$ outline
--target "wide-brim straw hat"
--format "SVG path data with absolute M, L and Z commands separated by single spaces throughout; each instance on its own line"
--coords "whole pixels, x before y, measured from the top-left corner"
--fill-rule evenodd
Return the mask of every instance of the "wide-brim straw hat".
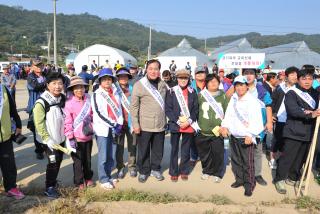
M 180 69 L 176 71 L 175 75 L 177 78 L 181 77 L 185 77 L 189 78 L 191 76 L 190 71 L 189 71 L 185 69 Z
M 75 86 L 78 85 L 88 86 L 88 85 L 81 77 L 77 76 L 72 76 L 74 77 L 71 77 L 70 81 L 70 85 L 66 88 L 70 89 Z

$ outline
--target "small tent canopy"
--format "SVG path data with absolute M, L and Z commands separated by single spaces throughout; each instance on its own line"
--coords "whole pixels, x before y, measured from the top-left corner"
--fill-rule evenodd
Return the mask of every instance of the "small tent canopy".
M 186 67 L 187 62 L 189 62 L 191 66 L 192 72 L 197 65 L 202 65 L 207 64 L 208 67 L 212 67 L 213 64 L 208 57 L 203 53 L 193 48 L 192 47 L 188 40 L 184 38 L 177 46 L 169 49 L 161 53 L 157 58 L 161 63 L 162 64 L 161 69 L 162 71 L 165 70 L 169 69 L 169 65 L 170 65 L 172 60 L 174 60 L 176 65 L 177 65 L 177 69 L 181 69 Z
M 253 53 L 258 51 L 254 48 L 252 48 L 252 46 L 248 41 L 246 38 L 242 38 L 240 39 L 239 39 L 230 43 L 228 43 L 216 49 L 208 54 L 210 59 L 214 61 L 216 61 L 218 58 L 219 54 L 225 53 L 223 54 L 230 53 Z
M 129 54 L 119 49 L 104 45 L 100 44 L 96 44 L 86 48 L 80 52 L 79 52 L 74 61 L 74 65 L 77 73 L 81 72 L 81 68 L 83 65 L 87 65 L 89 70 L 94 59 L 95 63 L 99 66 L 104 66 L 102 65 L 106 64 L 106 60 L 108 60 L 108 63 L 113 67 L 119 59 L 119 63 L 125 65 L 127 64 L 130 59 L 132 63 L 136 64 L 137 62 L 135 58 Z
M 66 66 L 70 64 L 70 63 L 74 63 L 74 61 L 78 53 L 71 53 L 66 57 L 65 62 Z
M 304 41 L 299 41 L 301 42 L 297 42 L 276 46 L 272 47 L 259 50 L 261 51 L 259 52 L 265 52 L 266 54 L 266 64 L 267 64 L 271 65 L 273 69 L 284 69 L 291 66 L 295 66 L 299 68 L 300 68 L 305 64 L 311 64 L 315 66 L 319 66 L 320 64 L 320 54 L 317 53 L 311 50 L 308 46 Z

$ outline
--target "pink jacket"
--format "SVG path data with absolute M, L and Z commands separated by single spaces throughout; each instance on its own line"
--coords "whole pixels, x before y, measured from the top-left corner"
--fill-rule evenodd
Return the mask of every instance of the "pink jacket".
M 73 125 L 74 121 L 80 112 L 87 99 L 90 101 L 90 97 L 88 97 L 88 94 L 85 94 L 84 100 L 80 100 L 74 96 L 70 96 L 66 102 L 64 111 L 66 116 L 65 119 L 65 127 L 64 132 L 67 138 L 70 139 L 74 138 L 79 142 L 86 142 L 92 140 L 92 135 L 88 136 L 84 135 L 82 129 L 83 131 L 83 126 L 84 124 L 82 120 L 80 127 L 75 130 L 74 129 Z M 89 120 L 92 126 L 92 110 L 90 105 L 90 111 L 87 115 L 86 117 L 89 117 Z

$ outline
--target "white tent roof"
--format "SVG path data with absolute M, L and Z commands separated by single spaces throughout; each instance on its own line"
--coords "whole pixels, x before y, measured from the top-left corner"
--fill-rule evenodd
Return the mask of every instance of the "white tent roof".
M 80 72 L 82 65 L 86 65 L 90 68 L 93 59 L 95 60 L 99 67 L 104 65 L 106 60 L 109 60 L 109 63 L 112 67 L 116 62 L 118 59 L 120 63 L 121 64 L 125 65 L 130 59 L 132 63 L 137 63 L 136 59 L 131 55 L 123 51 L 116 48 L 105 45 L 100 44 L 96 44 L 86 48 L 80 52 L 79 52 L 74 61 L 76 72 Z
M 252 46 L 245 37 L 237 40 L 226 44 L 218 48 L 211 52 L 209 58 L 213 60 L 217 60 L 219 55 L 219 54 L 224 53 L 251 53 L 256 52 L 258 51 L 254 48 L 252 48 Z
M 203 53 L 193 48 L 186 38 L 184 38 L 177 46 L 169 49 L 161 53 L 158 57 L 196 57 L 197 59 L 197 63 L 200 65 L 202 65 L 206 63 L 207 65 L 211 65 L 213 64 L 212 61 L 211 62 L 208 56 L 207 56 Z
M 291 66 L 295 66 L 299 68 L 303 66 L 305 64 L 311 64 L 315 66 L 316 66 L 320 65 L 320 54 L 317 53 L 311 50 L 308 46 L 304 41 L 299 41 L 301 42 L 297 42 L 276 46 L 272 47 L 259 50 L 261 51 L 259 52 L 265 52 L 266 54 L 266 64 L 267 64 L 271 65 L 273 69 L 284 69 Z

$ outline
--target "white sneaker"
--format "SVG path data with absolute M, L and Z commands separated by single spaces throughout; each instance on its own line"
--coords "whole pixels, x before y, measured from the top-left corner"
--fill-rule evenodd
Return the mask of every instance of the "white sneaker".
M 218 176 L 213 176 L 213 179 L 214 183 L 220 183 L 221 182 L 221 178 L 217 177 Z
M 208 180 L 210 176 L 211 175 L 206 174 L 202 174 L 201 179 L 204 180 Z
M 275 159 L 272 159 L 268 162 L 270 169 L 277 169 L 277 163 Z
M 111 178 L 109 181 L 114 185 L 120 181 L 116 178 Z
M 106 190 L 110 190 L 114 189 L 114 185 L 110 182 L 106 182 L 106 183 L 101 184 L 101 187 Z

